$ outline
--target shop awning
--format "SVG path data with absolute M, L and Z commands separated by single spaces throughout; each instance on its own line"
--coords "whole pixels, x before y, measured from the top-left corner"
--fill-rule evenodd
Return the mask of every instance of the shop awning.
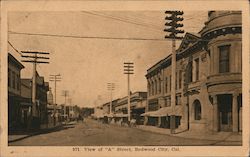
M 180 105 L 175 106 L 174 108 L 170 107 L 165 107 L 158 109 L 160 110 L 152 111 L 141 114 L 141 116 L 157 117 L 162 117 L 167 116 L 176 115 L 180 116 L 182 113 L 182 106 Z

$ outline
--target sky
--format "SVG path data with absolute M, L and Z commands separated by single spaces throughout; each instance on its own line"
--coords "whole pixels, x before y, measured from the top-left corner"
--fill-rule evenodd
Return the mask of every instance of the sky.
M 171 53 L 171 41 L 163 39 L 167 32 L 163 32 L 165 25 L 165 15 L 164 11 L 107 11 L 49 12 L 10 12 L 8 18 L 8 41 L 19 51 L 36 51 L 49 52 L 49 64 L 38 64 L 37 70 L 40 76 L 44 76 L 47 83 L 51 74 L 61 74 L 62 81 L 57 83 L 57 104 L 65 103 L 62 94 L 62 90 L 68 90 L 71 101 L 66 102 L 83 107 L 93 107 L 110 101 L 110 93 L 107 89 L 107 83 L 111 82 L 116 84 L 113 93 L 113 99 L 120 98 L 127 95 L 127 76 L 123 74 L 123 62 L 134 62 L 134 74 L 130 76 L 131 80 L 131 92 L 147 91 L 147 82 L 145 77 L 147 70 L 153 65 Z M 191 32 L 198 33 L 202 28 L 207 20 L 207 11 L 184 11 L 184 19 L 183 23 L 185 32 Z M 25 67 L 21 72 L 21 78 L 32 78 L 32 64 L 28 63 L 22 63 Z M 21 59 L 20 54 L 16 52 L 9 44 L 8 51 L 12 54 L 20 61 Z M 54 94 L 54 83 L 50 81 L 50 86 Z M 24 33 L 30 33 L 29 35 L 25 34 L 17 34 L 13 32 Z M 142 39 L 153 39 L 151 40 L 140 40 Z M 177 42 L 177 47 L 181 43 Z M 42 35 L 33 35 L 35 34 L 44 34 Z

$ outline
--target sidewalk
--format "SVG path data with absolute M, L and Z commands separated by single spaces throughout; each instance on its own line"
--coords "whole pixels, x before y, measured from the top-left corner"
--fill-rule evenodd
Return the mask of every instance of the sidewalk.
M 9 143 L 25 139 L 26 138 L 41 134 L 48 133 L 52 131 L 58 130 L 63 128 L 63 125 L 60 125 L 56 126 L 52 128 L 47 128 L 38 130 L 31 132 L 26 132 L 20 133 L 9 135 L 8 136 L 8 143 Z
M 184 130 L 182 131 L 176 131 L 176 133 L 172 134 L 170 133 L 170 129 L 160 128 L 154 126 L 138 125 L 137 128 L 143 130 L 152 132 L 156 133 L 165 134 L 170 136 L 174 136 L 183 138 L 192 139 L 209 140 L 214 141 L 218 141 L 225 142 L 223 141 L 232 142 L 242 142 L 242 136 L 240 133 L 226 132 L 209 132 L 191 131 Z

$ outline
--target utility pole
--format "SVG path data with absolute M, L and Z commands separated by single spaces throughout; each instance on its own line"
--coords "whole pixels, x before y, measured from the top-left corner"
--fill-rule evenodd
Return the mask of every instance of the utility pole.
M 57 82 L 60 82 L 62 78 L 60 77 L 61 75 L 60 74 L 56 74 L 55 76 L 55 74 L 51 74 L 49 79 L 51 80 L 48 80 L 54 82 L 54 101 L 55 103 L 53 104 L 57 104 L 56 101 L 56 88 Z
M 113 83 L 107 83 L 107 87 L 110 92 L 110 100 L 111 98 L 110 103 L 110 114 L 112 114 L 112 92 L 115 88 L 115 84 Z
M 172 39 L 172 60 L 171 67 L 172 65 L 171 76 L 172 76 L 171 79 L 171 106 L 173 110 L 174 111 L 175 111 L 176 99 L 176 59 L 176 39 L 180 39 L 184 38 L 176 35 L 184 33 L 184 30 L 180 30 L 177 28 L 182 27 L 183 27 L 183 24 L 177 22 L 182 21 L 183 21 L 183 17 L 178 17 L 183 15 L 183 11 L 166 11 L 165 14 L 169 15 L 164 19 L 168 20 L 165 25 L 171 28 L 167 28 L 163 30 L 170 33 L 170 34 L 165 36 L 165 38 L 169 38 Z M 170 121 L 171 133 L 174 133 L 176 127 L 175 124 L 175 115 L 172 115 Z
M 55 74 L 51 74 L 50 76 L 50 80 L 48 80 L 54 82 L 54 105 L 53 106 L 54 110 L 53 108 L 54 115 L 53 113 L 54 121 L 54 126 L 56 122 L 55 118 L 56 110 L 56 104 L 57 106 L 56 99 L 56 86 L 57 84 L 56 83 L 61 81 L 60 75 L 61 76 L 60 74 L 56 74 L 55 76 Z
M 68 90 L 64 90 L 62 91 L 62 96 L 64 96 L 65 97 L 65 104 L 64 104 L 64 116 L 66 115 L 66 98 L 67 98 L 67 96 L 69 95 L 69 91 Z M 64 121 L 66 120 L 64 119 Z M 64 117 L 64 118 L 66 118 Z
M 40 61 L 43 59 L 47 60 L 50 58 L 42 56 L 37 56 L 40 55 L 49 55 L 49 53 L 47 52 L 43 52 L 25 51 L 21 51 L 22 54 L 21 57 L 29 59 L 27 60 L 20 60 L 23 62 L 33 63 L 33 69 L 32 86 L 32 111 L 28 127 L 29 129 L 31 126 L 31 124 L 34 119 L 34 117 L 38 117 L 36 103 L 36 80 L 37 72 L 36 68 L 37 64 L 47 64 L 50 62 L 46 61 Z
M 128 122 L 130 123 L 131 118 L 130 107 L 131 106 L 130 103 L 130 75 L 133 74 L 134 74 L 134 68 L 133 70 L 134 66 L 134 63 L 132 62 L 124 62 L 124 74 L 126 74 L 128 79 L 127 78 L 128 82 Z

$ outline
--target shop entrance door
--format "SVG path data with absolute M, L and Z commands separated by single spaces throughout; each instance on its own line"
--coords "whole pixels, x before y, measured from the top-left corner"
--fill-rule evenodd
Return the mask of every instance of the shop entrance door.
M 220 131 L 232 131 L 232 95 L 230 94 L 225 94 L 223 95 L 218 95 L 218 99 L 219 115 L 219 121 Z

